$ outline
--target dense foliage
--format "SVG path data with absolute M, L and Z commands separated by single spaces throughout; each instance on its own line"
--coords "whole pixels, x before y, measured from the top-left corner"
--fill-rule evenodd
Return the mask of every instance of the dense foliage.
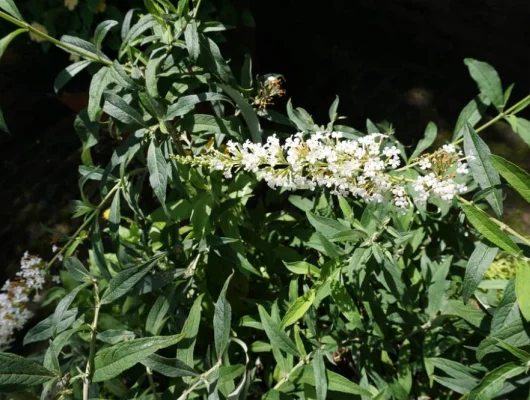
M 59 91 L 78 73 L 90 66 L 98 68 L 91 81 L 88 108 L 78 116 L 74 125 L 83 145 L 79 170 L 80 199 L 74 202 L 73 217 L 81 220 L 79 228 L 71 237 L 54 231 L 56 256 L 48 262 L 29 254 L 24 255 L 19 275 L 4 285 L 0 294 L 0 348 L 7 352 L 15 335 L 31 320 L 24 342 L 26 358 L 9 352 L 0 353 L 0 391 L 15 399 L 173 399 L 177 398 L 244 399 L 452 398 L 459 394 L 471 399 L 528 397 L 530 290 L 530 271 L 526 256 L 530 241 L 503 223 L 503 189 L 509 185 L 530 202 L 530 175 L 509 161 L 491 154 L 479 133 L 495 122 L 505 120 L 530 145 L 530 122 L 515 115 L 530 104 L 530 96 L 510 106 L 511 87 L 503 90 L 499 76 L 489 64 L 468 58 L 466 64 L 481 93 L 464 108 L 456 124 L 452 143 L 431 150 L 438 130 L 432 122 L 412 152 L 397 141 L 389 125 L 369 122 L 364 132 L 339 124 L 338 99 L 330 107 L 329 122 L 319 126 L 305 110 L 288 103 L 286 116 L 269 108 L 276 97 L 284 95 L 281 75 L 254 76 L 250 57 L 236 74 L 224 59 L 217 44 L 226 26 L 218 21 L 202 19 L 200 0 L 190 6 L 189 1 L 145 0 L 146 11 L 130 10 L 118 31 L 117 21 L 104 21 L 96 27 L 93 43 L 67 35 L 58 41 L 25 21 L 12 0 L 0 0 L 0 17 L 19 27 L 0 42 L 0 56 L 14 37 L 28 32 L 81 58 L 58 75 L 54 88 Z M 516 279 L 483 280 L 485 272 L 499 255 L 518 268 Z M 119 32 L 122 41 L 115 60 L 100 50 L 108 32 Z M 35 324 L 29 308 L 37 304 L 55 309 L 47 318 Z M 102 159 L 98 147 L 110 138 L 116 143 L 110 159 Z M 498 116 L 479 125 L 487 108 L 497 109 Z M 9 130 L 0 114 L 0 129 Z M 61 283 L 50 289 L 50 279 Z

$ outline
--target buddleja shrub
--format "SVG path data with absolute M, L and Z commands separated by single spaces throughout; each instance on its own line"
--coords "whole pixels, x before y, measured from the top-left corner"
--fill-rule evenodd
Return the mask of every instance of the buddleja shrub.
M 431 122 L 414 151 L 407 150 L 393 137 L 391 126 L 369 122 L 365 133 L 339 124 L 338 99 L 331 107 L 329 124 L 318 126 L 306 111 L 288 104 L 287 117 L 266 108 L 283 91 L 279 74 L 254 78 L 249 58 L 237 79 L 214 40 L 225 27 L 217 22 L 198 20 L 200 2 L 145 1 L 148 12 L 130 11 L 121 27 L 122 45 L 114 61 L 99 50 L 106 34 L 118 24 L 108 20 L 97 27 L 93 44 L 66 36 L 60 42 L 27 24 L 11 0 L 0 0 L 0 16 L 20 28 L 0 42 L 1 51 L 16 34 L 33 33 L 82 58 L 57 77 L 56 90 L 88 65 L 100 65 L 91 82 L 88 108 L 77 117 L 75 126 L 83 144 L 79 184 L 81 199 L 75 203 L 74 217 L 82 219 L 78 230 L 71 236 L 58 235 L 55 258 L 48 262 L 26 253 L 18 276 L 5 284 L 0 295 L 1 345 L 7 352 L 12 339 L 30 319 L 29 304 L 55 305 L 54 313 L 31 327 L 24 338 L 26 357 L 0 352 L 0 388 L 9 398 L 74 399 L 245 399 L 453 398 L 459 394 L 470 399 L 524 398 L 528 392 L 530 294 L 527 252 L 530 241 L 503 223 L 503 188 L 509 185 L 530 202 L 530 179 L 526 171 L 491 153 L 478 134 L 491 124 L 504 119 L 529 143 L 530 122 L 515 115 L 530 103 L 530 96 L 509 107 L 511 87 L 504 91 L 493 67 L 472 59 L 465 60 L 481 94 L 465 107 L 457 121 L 452 142 L 432 151 L 438 128 Z M 482 281 L 486 270 L 498 254 L 510 255 L 518 269 L 515 281 Z M 110 160 L 94 162 L 101 137 L 118 138 Z M 53 271 L 59 271 L 61 285 L 44 291 Z M 487 109 L 497 109 L 498 115 L 476 128 Z

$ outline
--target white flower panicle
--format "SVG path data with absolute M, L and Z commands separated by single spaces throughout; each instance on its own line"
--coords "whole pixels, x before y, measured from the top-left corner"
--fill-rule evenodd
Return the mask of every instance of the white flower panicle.
M 44 286 L 48 277 L 48 273 L 45 264 L 41 258 L 29 255 L 26 251 L 21 260 L 21 267 L 19 272 L 17 272 L 17 279 L 13 281 L 7 280 L 0 290 L 0 351 L 6 350 L 12 342 L 14 334 L 17 330 L 20 330 L 33 315 L 28 309 L 27 306 L 30 301 L 39 301 L 40 297 L 38 293 Z
M 387 198 L 399 209 L 405 212 L 411 208 L 414 200 L 423 204 L 432 194 L 448 201 L 465 190 L 465 186 L 455 182 L 456 173 L 462 174 L 467 173 L 467 165 L 459 160 L 454 144 L 446 145 L 436 153 L 422 157 L 418 163 L 421 170 L 427 171 L 427 175 L 418 177 L 411 186 L 417 193 L 407 193 L 406 185 L 407 181 L 397 169 L 401 164 L 401 152 L 394 144 L 386 144 L 388 136 L 380 133 L 371 134 L 355 140 L 343 139 L 343 134 L 339 132 L 318 132 L 306 138 L 303 133 L 298 133 L 286 139 L 283 146 L 275 135 L 268 137 L 265 144 L 258 144 L 247 141 L 241 145 L 232 141 L 228 141 L 225 154 L 215 150 L 203 155 L 190 157 L 176 157 L 183 162 L 197 166 L 202 165 L 222 172 L 226 178 L 232 177 L 234 172 L 241 170 L 254 173 L 260 178 L 265 180 L 271 188 L 283 188 L 288 190 L 307 189 L 314 190 L 318 187 L 330 189 L 332 194 L 346 197 L 351 196 L 370 202 L 381 203 Z M 452 168 L 458 162 L 458 171 L 450 172 Z

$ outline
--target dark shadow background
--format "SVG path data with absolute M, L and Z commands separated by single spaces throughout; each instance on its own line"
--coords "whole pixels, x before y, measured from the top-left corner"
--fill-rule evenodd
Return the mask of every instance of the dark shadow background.
M 518 99 L 530 92 L 530 47 L 528 39 L 530 32 L 530 6 L 524 0 L 439 0 L 334 0 L 323 2 L 272 0 L 265 1 L 233 0 L 238 7 L 249 6 L 256 22 L 256 29 L 240 27 L 230 34 L 231 47 L 223 47 L 227 56 L 246 47 L 255 55 L 254 72 L 260 74 L 272 72 L 282 73 L 286 80 L 286 88 L 295 105 L 307 109 L 321 125 L 327 123 L 327 111 L 336 94 L 340 96 L 339 114 L 348 116 L 346 123 L 362 130 L 368 117 L 375 122 L 387 120 L 392 122 L 400 139 L 411 145 L 419 139 L 428 121 L 435 121 L 444 137 L 449 137 L 459 112 L 478 92 L 463 63 L 465 56 L 491 63 L 500 73 L 504 86 L 516 81 L 512 99 Z M 15 42 L 14 51 L 6 54 L 0 65 L 0 103 L 13 135 L 0 134 L 0 184 L 3 192 L 0 200 L 0 268 L 15 267 L 25 249 L 47 258 L 51 256 L 50 236 L 44 233 L 39 224 L 71 232 L 67 202 L 78 197 L 77 168 L 80 162 L 79 142 L 72 127 L 76 108 L 82 107 L 83 95 L 88 86 L 88 76 L 78 78 L 68 86 L 68 92 L 57 97 L 53 92 L 53 79 L 68 62 L 68 57 L 53 48 L 44 56 L 39 45 L 27 46 L 27 39 L 21 38 Z M 527 166 L 527 155 L 517 138 L 505 124 L 497 124 L 485 134 L 493 148 L 512 160 Z M 277 104 L 278 111 L 284 111 L 285 98 Z

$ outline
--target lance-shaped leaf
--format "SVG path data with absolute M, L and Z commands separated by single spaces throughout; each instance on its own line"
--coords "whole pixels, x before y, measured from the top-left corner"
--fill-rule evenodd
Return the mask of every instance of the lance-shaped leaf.
M 92 277 L 89 272 L 77 258 L 73 257 L 68 257 L 64 260 L 63 264 L 65 268 L 69 273 L 73 279 L 79 282 L 84 282 L 91 281 Z
M 182 339 L 182 334 L 164 337 L 150 337 L 138 339 L 120 343 L 102 350 L 97 353 L 94 361 L 95 366 L 95 370 L 93 378 L 93 382 L 100 382 L 109 380 L 142 361 L 160 349 L 168 347 L 177 343 Z
M 16 18 L 20 20 L 23 20 L 23 18 L 15 4 L 13 0 L 0 0 L 0 9 L 4 10 L 6 12 Z
M 469 58 L 465 58 L 464 62 L 467 66 L 472 77 L 476 82 L 482 94 L 487 97 L 496 108 L 500 111 L 502 111 L 504 104 L 504 93 L 503 93 L 501 81 L 497 72 L 492 66 L 484 62 Z
M 0 40 L 0 61 L 5 51 L 13 39 L 14 39 L 19 35 L 28 31 L 26 30 L 28 29 L 22 28 L 12 32 Z
M 195 20 L 191 20 L 187 25 L 185 29 L 184 34 L 186 45 L 191 59 L 195 61 L 197 60 L 200 54 L 200 50 L 199 35 L 197 28 L 197 24 Z
M 471 126 L 468 123 L 464 132 L 464 147 L 465 153 L 468 158 L 468 164 L 474 179 L 482 189 L 486 189 L 500 185 L 501 181 L 499 175 L 491 163 L 490 158 L 491 153 L 485 142 L 479 137 Z M 496 189 L 486 196 L 486 199 L 498 216 L 502 215 L 503 206 L 502 197 L 502 190 Z
M 214 320 L 214 343 L 218 359 L 221 359 L 228 345 L 230 337 L 231 318 L 232 318 L 231 306 L 226 297 L 226 293 L 230 282 L 234 273 L 233 271 L 224 284 L 215 307 Z
M 517 303 L 519 304 L 520 310 L 523 315 L 528 322 L 530 319 L 530 266 L 526 263 L 520 262 L 517 267 L 516 284 L 516 291 Z
M 271 342 L 271 345 L 279 348 L 283 350 L 292 355 L 299 356 L 297 348 L 295 344 L 284 331 L 280 329 L 279 325 L 271 318 L 262 305 L 258 305 L 258 309 L 260 317 L 262 324 L 267 336 Z
M 4 118 L 2 110 L 0 108 L 0 131 L 3 131 L 7 133 L 10 133 Z
M 159 259 L 165 255 L 165 252 L 164 254 L 156 256 L 150 260 L 136 267 L 129 268 L 119 273 L 113 278 L 110 281 L 108 286 L 101 300 L 101 304 L 107 304 L 116 300 L 126 294 L 143 278 L 154 268 Z
M 280 328 L 283 329 L 293 324 L 303 317 L 307 311 L 312 305 L 316 295 L 316 292 L 313 288 L 301 296 L 290 306 L 282 320 Z
M 473 294 L 484 276 L 484 274 L 495 258 L 498 252 L 498 247 L 492 247 L 484 243 L 479 242 L 469 259 L 467 265 L 463 285 L 463 299 L 465 304 Z
M 120 97 L 112 93 L 105 93 L 105 98 L 104 111 L 112 117 L 124 123 L 131 125 L 137 125 L 145 127 L 146 125 L 141 115 L 131 106 L 124 100 Z
M 156 196 L 164 209 L 167 216 L 168 214 L 165 204 L 168 179 L 167 170 L 167 163 L 165 158 L 155 140 L 153 139 L 150 144 L 147 156 L 147 164 L 149 172 L 149 182 Z
M 455 141 L 462 137 L 466 128 L 466 123 L 473 127 L 481 120 L 483 115 L 488 107 L 491 103 L 489 99 L 482 95 L 479 95 L 464 107 L 459 116 L 456 122 L 452 140 Z
M 493 166 L 508 183 L 528 202 L 530 202 L 530 175 L 525 171 L 516 165 L 508 161 L 501 157 L 494 155 L 490 155 L 490 160 Z
M 315 385 L 316 394 L 317 400 L 324 400 L 327 398 L 328 382 L 326 374 L 326 369 L 322 353 L 320 349 L 315 352 L 313 362 L 313 366 Z
M 416 158 L 420 155 L 433 144 L 437 136 L 438 129 L 434 122 L 429 122 L 425 130 L 424 136 L 418 143 L 413 153 L 409 159 L 409 162 Z
M 42 384 L 54 378 L 54 374 L 50 371 L 39 364 L 14 354 L 6 353 L 0 353 L 0 393 L 6 393 L 24 390 L 33 386 Z
M 213 92 L 208 92 L 204 93 L 189 95 L 180 97 L 177 102 L 169 106 L 164 120 L 171 120 L 177 117 L 180 117 L 185 115 L 194 109 L 195 105 L 202 102 L 225 101 L 231 103 L 230 99 L 222 94 Z
M 108 20 L 100 23 L 96 28 L 94 35 L 94 45 L 96 49 L 96 52 L 99 53 L 103 41 L 106 36 L 111 29 L 119 24 L 117 21 L 112 20 Z
M 55 80 L 54 85 L 54 89 L 56 93 L 63 88 L 65 84 L 69 82 L 72 78 L 82 71 L 89 65 L 93 62 L 90 60 L 84 60 L 77 62 L 68 66 L 60 72 Z
M 526 371 L 526 367 L 514 362 L 510 362 L 499 367 L 488 373 L 481 381 L 478 386 L 473 389 L 469 394 L 467 398 L 470 400 L 488 400 L 494 398 L 496 394 L 500 391 L 505 381 L 513 377 L 520 375 Z
M 466 216 L 473 226 L 487 239 L 494 244 L 506 251 L 515 254 L 519 252 L 519 248 L 508 235 L 501 230 L 490 218 L 486 213 L 474 205 L 468 204 L 470 205 L 463 205 L 462 208 Z
M 156 354 L 153 354 L 141 361 L 142 364 L 150 369 L 168 377 L 186 377 L 199 376 L 198 372 L 180 360 L 176 358 L 172 359 L 163 357 Z

